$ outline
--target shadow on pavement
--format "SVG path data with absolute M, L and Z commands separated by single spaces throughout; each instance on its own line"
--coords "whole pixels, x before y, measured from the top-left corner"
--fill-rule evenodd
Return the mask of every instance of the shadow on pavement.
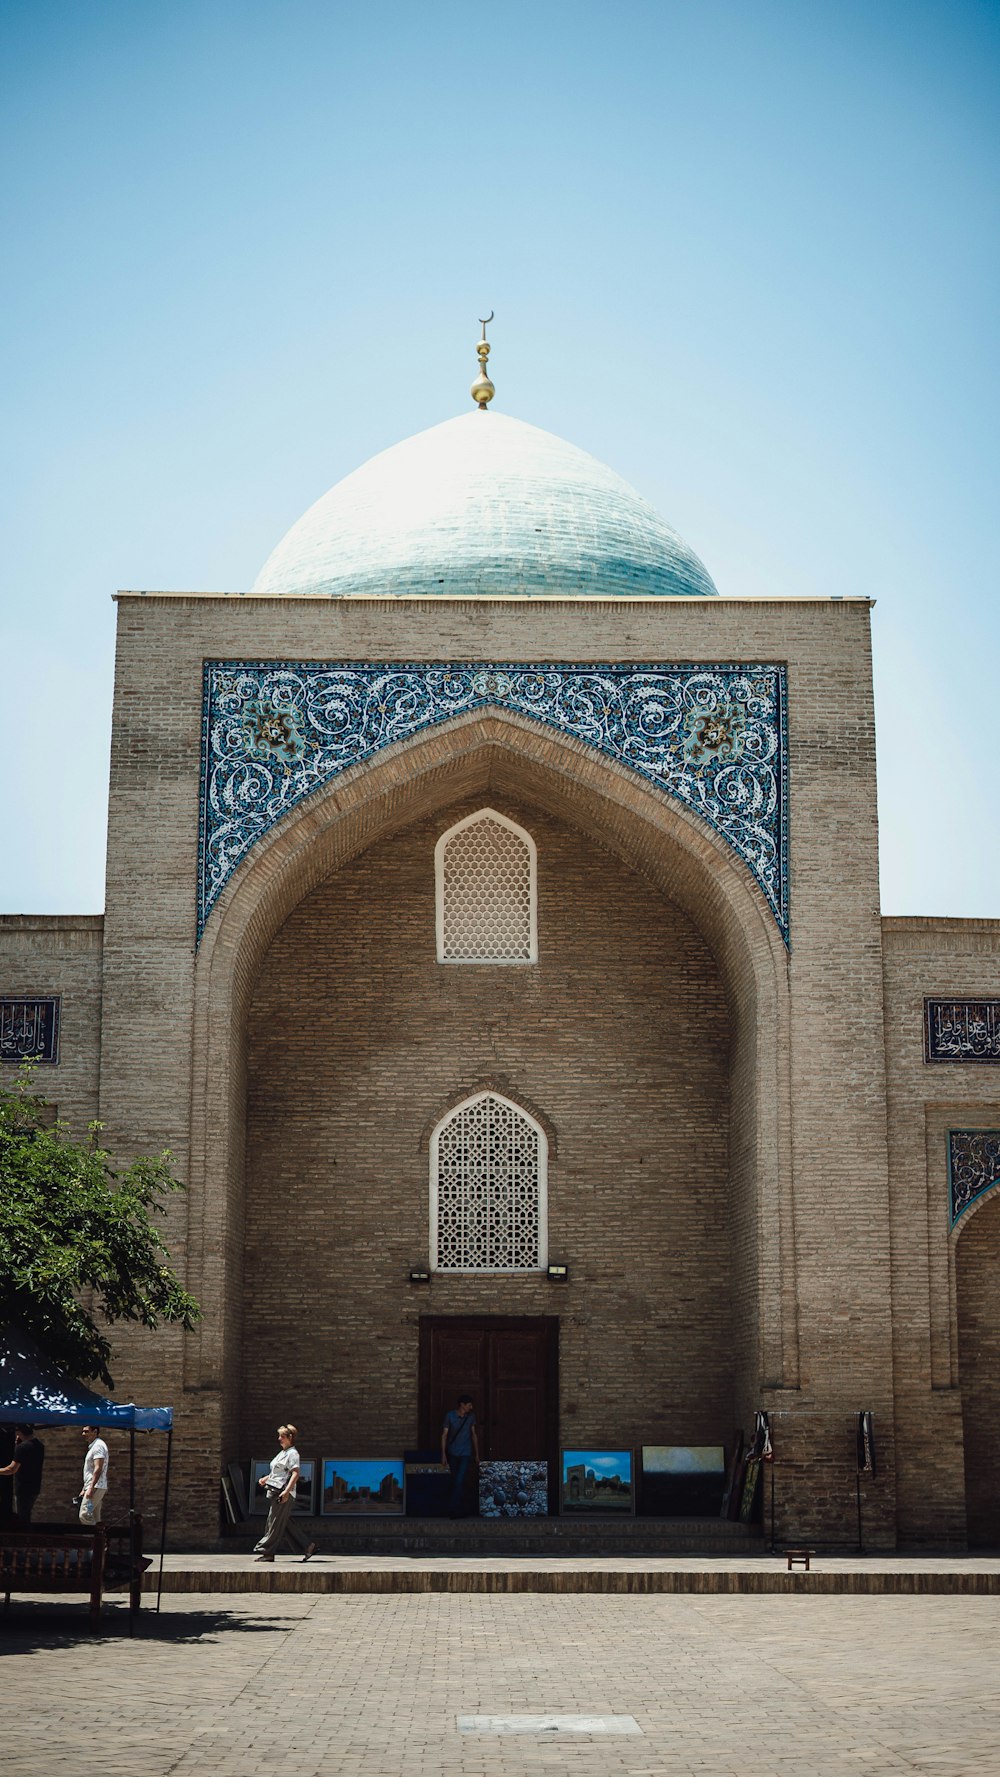
M 127 1607 L 106 1603 L 101 1618 L 101 1628 L 96 1634 L 90 1629 L 87 1603 L 76 1606 L 12 1598 L 9 1610 L 0 1609 L 0 1656 L 48 1651 L 90 1645 L 96 1649 L 110 1641 L 154 1642 L 183 1645 L 233 1634 L 281 1633 L 292 1630 L 307 1617 L 312 1600 L 304 1600 L 301 1613 L 271 1617 L 226 1610 L 171 1609 L 156 1615 L 155 1610 L 143 1609 L 136 1621 L 134 1635 L 130 1637 Z

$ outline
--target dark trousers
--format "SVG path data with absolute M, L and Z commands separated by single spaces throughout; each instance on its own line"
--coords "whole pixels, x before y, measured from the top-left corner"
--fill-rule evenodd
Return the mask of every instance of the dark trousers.
M 38 1492 L 19 1491 L 15 1477 L 14 1486 L 14 1512 L 19 1526 L 30 1526 L 33 1509 L 38 1497 Z
M 466 1515 L 466 1501 L 468 1477 L 472 1459 L 470 1454 L 456 1455 L 448 1454 L 447 1459 L 452 1478 L 452 1486 L 449 1503 L 449 1515 L 454 1518 Z

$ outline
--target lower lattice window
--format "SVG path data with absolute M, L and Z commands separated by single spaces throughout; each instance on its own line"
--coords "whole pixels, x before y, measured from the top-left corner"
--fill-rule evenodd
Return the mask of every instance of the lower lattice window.
M 546 1268 L 546 1138 L 537 1122 L 513 1103 L 486 1091 L 467 1100 L 447 1116 L 434 1132 L 431 1144 L 431 1267 L 437 1271 L 532 1271 Z

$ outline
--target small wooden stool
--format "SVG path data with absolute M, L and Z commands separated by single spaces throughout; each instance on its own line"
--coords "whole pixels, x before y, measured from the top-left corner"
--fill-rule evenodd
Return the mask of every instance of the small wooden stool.
M 801 1566 L 806 1572 L 810 1571 L 811 1556 L 816 1552 L 807 1548 L 786 1549 L 787 1563 L 787 1571 L 791 1572 L 794 1567 Z

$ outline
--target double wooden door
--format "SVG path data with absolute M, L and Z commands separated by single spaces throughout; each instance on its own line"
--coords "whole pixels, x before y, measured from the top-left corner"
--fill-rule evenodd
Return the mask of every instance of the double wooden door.
M 420 1446 L 429 1449 L 438 1446 L 445 1413 L 465 1394 L 473 1399 L 482 1460 L 548 1460 L 552 1477 L 558 1457 L 558 1319 L 554 1317 L 447 1317 L 422 1317 L 420 1323 Z

